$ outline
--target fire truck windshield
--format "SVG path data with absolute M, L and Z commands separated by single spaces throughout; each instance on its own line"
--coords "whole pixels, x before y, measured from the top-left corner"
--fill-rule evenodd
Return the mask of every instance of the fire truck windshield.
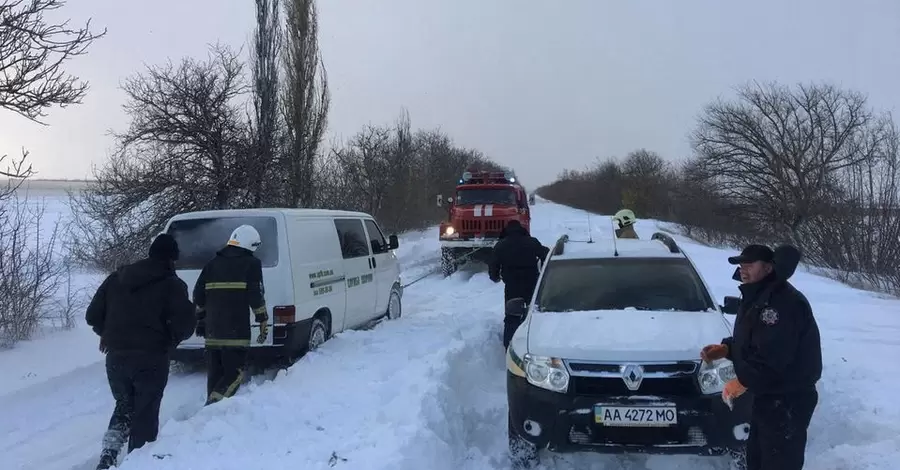
M 487 204 L 502 204 L 517 205 L 516 195 L 514 191 L 510 189 L 500 188 L 496 189 L 464 189 L 458 190 L 455 202 L 458 205 Z

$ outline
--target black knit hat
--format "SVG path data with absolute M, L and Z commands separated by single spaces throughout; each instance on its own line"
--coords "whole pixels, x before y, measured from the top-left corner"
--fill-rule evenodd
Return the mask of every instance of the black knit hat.
M 165 261 L 176 261 L 179 257 L 179 249 L 176 240 L 170 235 L 164 233 L 157 236 L 150 246 L 149 253 L 149 258 Z

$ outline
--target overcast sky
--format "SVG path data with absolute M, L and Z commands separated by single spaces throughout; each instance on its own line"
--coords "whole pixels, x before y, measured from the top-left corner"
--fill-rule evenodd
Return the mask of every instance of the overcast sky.
M 478 148 L 498 162 L 514 167 L 528 187 L 550 182 L 563 168 L 582 168 L 598 157 L 621 156 L 642 146 L 675 161 L 690 153 L 687 138 L 703 105 L 748 80 L 829 81 L 868 93 L 871 106 L 894 111 L 900 103 L 900 0 L 771 0 L 748 2 L 713 0 L 320 0 L 320 40 L 333 94 L 328 138 L 349 136 L 366 123 L 391 123 L 403 107 L 408 108 L 414 128 L 441 128 L 462 145 Z M 129 124 L 121 109 L 124 98 L 118 87 L 122 80 L 144 66 L 186 56 L 205 57 L 207 44 L 218 41 L 238 47 L 247 44 L 254 25 L 254 0 L 156 0 L 152 2 L 113 0 L 71 0 L 66 9 L 73 22 L 92 17 L 97 26 L 109 28 L 108 35 L 96 43 L 88 56 L 74 61 L 69 69 L 92 83 L 83 105 L 51 111 L 46 128 L 0 109 L 0 153 L 17 153 L 22 145 L 28 148 L 41 178 L 85 178 L 93 165 L 102 163 L 112 144 L 108 129 L 122 130 Z

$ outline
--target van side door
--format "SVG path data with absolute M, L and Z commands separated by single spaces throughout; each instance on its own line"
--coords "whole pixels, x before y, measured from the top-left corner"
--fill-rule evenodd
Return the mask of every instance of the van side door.
M 346 291 L 346 327 L 353 328 L 362 325 L 367 322 L 374 316 L 377 292 L 370 246 L 365 230 L 362 219 L 356 218 L 334 218 L 334 224 L 340 241 L 344 267 Z
M 365 219 L 364 223 L 367 231 L 369 243 L 372 251 L 372 262 L 375 268 L 375 275 L 377 290 L 377 298 L 375 312 L 375 316 L 379 316 L 387 312 L 388 304 L 390 297 L 391 289 L 399 274 L 399 268 L 396 256 L 393 251 L 389 249 L 387 241 L 379 227 L 375 221 L 371 219 Z

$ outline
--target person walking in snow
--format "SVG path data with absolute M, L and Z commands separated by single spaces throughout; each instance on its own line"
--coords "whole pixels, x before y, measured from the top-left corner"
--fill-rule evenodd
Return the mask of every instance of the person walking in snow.
M 98 288 L 86 311 L 86 322 L 100 337 L 100 350 L 106 354 L 106 368 L 109 385 L 115 401 L 115 407 L 103 440 L 103 448 L 97 469 L 107 469 L 115 465 L 120 451 L 127 441 L 129 452 L 155 440 L 158 434 L 160 406 L 168 379 L 169 367 L 169 352 L 192 335 L 195 327 L 194 307 L 190 300 L 186 284 L 176 276 L 173 263 L 180 257 L 177 243 L 170 235 L 160 234 L 151 244 L 148 258 L 123 267 L 110 274 Z
M 634 228 L 634 226 L 636 219 L 634 212 L 629 209 L 622 209 L 613 216 L 613 219 L 617 226 L 615 233 L 616 237 L 622 239 L 637 239 L 639 238 Z
M 539 240 L 529 235 L 525 229 L 518 221 L 514 220 L 509 222 L 503 230 L 502 239 L 497 242 L 493 248 L 492 257 L 489 263 L 489 277 L 495 283 L 503 281 L 505 285 L 504 290 L 504 302 L 516 298 L 522 298 L 529 303 L 535 290 L 539 274 L 538 263 L 543 263 L 549 253 L 549 248 L 541 244 Z M 508 347 L 513 335 L 524 319 L 510 315 L 504 315 L 504 347 Z
M 263 277 L 261 261 L 253 255 L 261 244 L 259 232 L 251 225 L 241 225 L 233 231 L 225 247 L 210 261 L 203 268 L 195 285 L 193 295 L 197 313 L 197 336 L 204 337 L 207 357 L 207 405 L 234 395 L 244 378 L 244 369 L 251 338 L 251 327 L 248 311 L 252 311 L 255 321 L 259 323 L 260 333 L 256 339 L 257 343 L 264 343 L 268 335 L 268 318 L 264 295 Z
M 722 395 L 724 400 L 733 400 L 749 391 L 753 397 L 749 437 L 746 452 L 748 470 L 801 470 L 804 464 L 807 430 L 818 401 L 816 385 L 822 374 L 822 361 L 819 329 L 807 298 L 788 282 L 800 260 L 800 252 L 790 246 L 782 246 L 773 251 L 764 245 L 748 245 L 739 256 L 729 257 L 728 262 L 739 267 L 742 296 L 732 337 L 726 338 L 720 344 L 705 346 L 700 356 L 706 362 L 726 358 L 733 362 L 736 377 L 725 385 Z

